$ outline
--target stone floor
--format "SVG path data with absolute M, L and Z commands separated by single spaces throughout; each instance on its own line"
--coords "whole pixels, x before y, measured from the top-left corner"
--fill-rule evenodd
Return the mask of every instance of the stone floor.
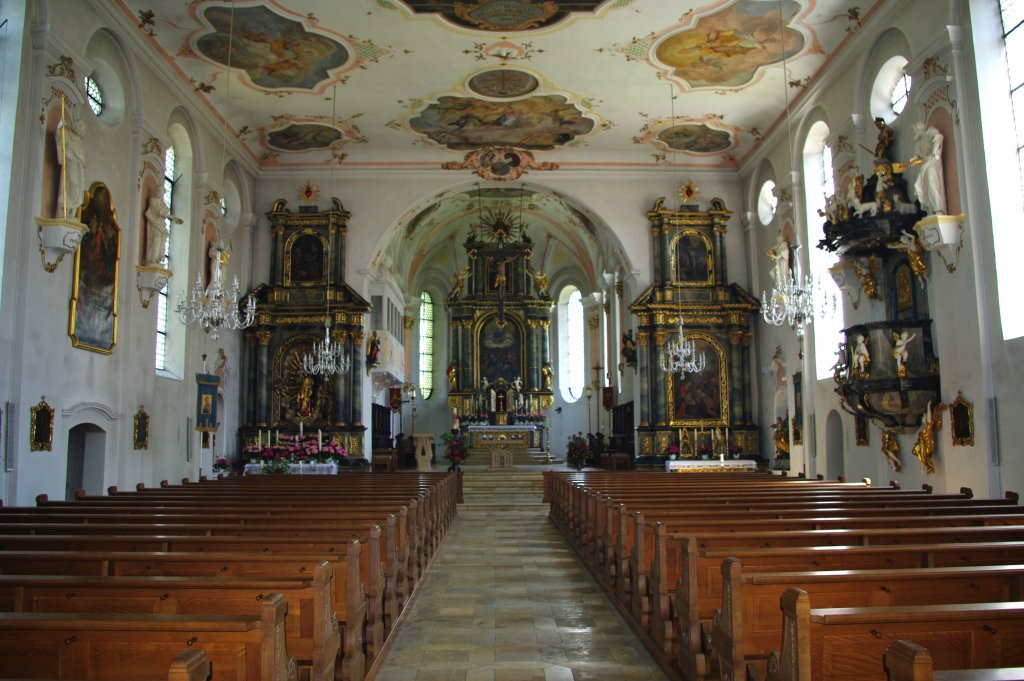
M 651 680 L 667 678 L 578 560 L 547 516 L 546 504 L 531 508 L 519 509 L 461 508 L 376 678 L 380 681 L 569 681 L 637 679 Z

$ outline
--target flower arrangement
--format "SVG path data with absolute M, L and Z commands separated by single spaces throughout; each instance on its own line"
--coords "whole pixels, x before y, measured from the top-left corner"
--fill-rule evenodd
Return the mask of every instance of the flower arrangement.
M 456 467 L 465 461 L 468 457 L 469 451 L 465 441 L 465 437 L 460 430 L 454 429 L 441 435 L 441 440 L 446 443 L 444 455 L 451 463 L 451 467 Z
M 223 472 L 228 472 L 230 467 L 229 463 L 226 457 L 220 457 L 214 461 L 212 468 L 214 472 L 220 473 Z
M 589 444 L 586 438 L 583 437 L 582 433 L 578 433 L 569 438 L 567 449 L 566 459 L 567 465 L 573 467 L 577 470 L 581 470 L 586 463 L 589 453 Z
M 667 453 L 670 458 L 675 459 L 678 455 L 680 450 L 678 445 L 673 443 L 674 444 L 670 444 L 667 450 Z
M 698 456 L 702 459 L 706 459 L 710 458 L 712 450 L 709 444 L 702 443 L 697 446 L 697 452 Z
M 734 443 L 730 444 L 728 449 L 730 454 L 732 458 L 737 459 L 739 458 L 742 451 L 741 445 Z
M 250 443 L 242 450 L 250 462 L 260 462 L 265 471 L 271 473 L 287 473 L 289 463 L 336 463 L 347 456 L 347 452 L 340 442 L 333 439 L 323 442 L 321 436 L 280 435 L 276 444 L 259 445 Z M 218 470 L 215 464 L 214 470 Z

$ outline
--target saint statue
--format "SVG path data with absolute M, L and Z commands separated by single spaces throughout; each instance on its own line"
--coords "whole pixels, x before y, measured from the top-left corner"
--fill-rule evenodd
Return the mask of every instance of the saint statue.
M 935 433 L 942 426 L 942 412 L 946 409 L 946 405 L 941 402 L 937 404 L 933 410 L 931 401 L 929 402 L 918 434 L 917 440 L 912 449 L 913 455 L 923 464 L 926 473 L 930 475 L 935 473 L 935 466 L 932 460 L 936 444 Z
M 72 220 L 76 218 L 76 211 L 83 201 L 86 186 L 85 173 L 86 162 L 84 136 L 84 125 L 81 120 L 69 121 L 63 116 L 58 124 L 56 142 L 61 151 L 57 154 L 61 164 L 61 174 L 58 195 L 57 214 Z
M 161 266 L 164 262 L 166 245 L 169 234 L 169 221 L 178 224 L 184 223 L 182 219 L 171 215 L 170 210 L 162 198 L 154 194 L 149 200 L 148 206 L 145 212 L 146 228 L 146 250 L 145 265 Z
M 296 397 L 297 407 L 297 412 L 300 417 L 309 417 L 312 413 L 313 391 L 314 386 L 312 376 L 304 376 Z
M 790 245 L 780 230 L 776 242 L 772 247 L 768 249 L 767 254 L 772 261 L 772 268 L 770 275 L 777 288 L 783 287 L 790 278 L 789 262 L 790 250 Z
M 910 162 L 920 161 L 920 165 L 914 186 L 916 195 L 923 211 L 934 214 L 945 214 L 946 206 L 942 163 L 943 135 L 935 128 L 918 122 L 913 125 L 913 134 L 915 142 L 915 155 Z

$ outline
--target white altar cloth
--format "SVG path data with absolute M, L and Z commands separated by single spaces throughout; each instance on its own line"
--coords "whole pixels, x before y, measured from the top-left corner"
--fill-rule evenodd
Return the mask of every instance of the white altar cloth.
M 670 472 L 753 472 L 757 470 L 757 462 L 753 460 L 739 459 L 726 459 L 722 461 L 718 459 L 679 459 L 665 461 L 665 471 Z
M 336 463 L 319 463 L 301 464 L 291 463 L 287 466 L 289 474 L 296 475 L 336 475 L 339 471 Z M 243 472 L 243 476 L 263 474 L 261 465 L 257 463 L 250 463 L 245 465 Z

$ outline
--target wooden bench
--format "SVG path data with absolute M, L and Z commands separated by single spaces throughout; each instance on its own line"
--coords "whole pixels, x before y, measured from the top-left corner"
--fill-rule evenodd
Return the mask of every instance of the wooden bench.
M 897 640 L 890 645 L 884 656 L 884 663 L 888 676 L 888 681 L 1024 681 L 1024 667 L 976 669 L 962 669 L 943 671 L 934 671 L 932 659 L 927 649 L 910 641 L 904 640 Z
M 308 555 L 197 552 L 195 553 L 51 551 L 0 552 L 0 573 L 9 575 L 125 576 L 204 577 L 211 582 L 221 579 L 245 578 L 254 579 L 309 578 L 324 560 L 333 568 L 331 583 L 331 608 L 338 621 L 342 653 L 340 666 L 341 678 L 359 680 L 365 676 L 366 667 L 365 638 L 367 603 L 359 573 L 359 542 L 352 542 L 346 555 L 326 556 L 322 562 Z
M 153 665 L 168 665 L 184 646 L 201 648 L 209 658 L 212 671 L 211 681 L 296 681 L 295 659 L 288 656 L 285 635 L 286 600 L 278 594 L 268 594 L 250 615 L 185 615 L 0 613 L 0 675 L 22 678 L 117 679 L 154 679 Z
M 856 681 L 887 678 L 881 662 L 887 647 L 901 639 L 927 641 L 936 653 L 938 663 L 949 668 L 1021 666 L 1024 659 L 1024 602 L 979 603 L 960 605 L 926 605 L 897 607 L 841 608 L 812 609 L 810 596 L 799 588 L 786 589 L 780 600 L 783 623 L 780 650 L 772 654 L 767 666 L 767 680 L 772 681 Z M 748 669 L 749 678 L 761 678 L 759 670 Z
M 334 681 L 336 659 L 341 653 L 338 621 L 331 606 L 331 581 L 334 573 L 329 562 L 321 562 L 310 577 L 279 578 L 275 579 L 172 577 L 88 577 L 57 575 L 0 575 L 0 612 L 182 614 L 247 614 L 270 593 L 279 593 L 288 603 L 285 628 L 289 652 L 311 669 L 310 681 Z
M 917 605 L 967 607 L 972 603 L 1014 601 L 1021 598 L 1021 587 L 1024 582 L 1024 565 L 911 569 L 744 573 L 741 561 L 727 557 L 721 567 L 724 581 L 722 608 L 715 612 L 712 646 L 719 662 L 721 675 L 742 675 L 748 660 L 766 660 L 782 635 L 781 621 L 776 610 L 779 596 L 790 587 L 797 587 L 823 607 L 838 608 L 900 607 Z M 696 669 L 699 665 L 685 660 L 695 647 L 684 635 L 681 642 L 679 662 L 682 669 Z M 875 656 L 875 665 L 879 663 L 884 646 Z

